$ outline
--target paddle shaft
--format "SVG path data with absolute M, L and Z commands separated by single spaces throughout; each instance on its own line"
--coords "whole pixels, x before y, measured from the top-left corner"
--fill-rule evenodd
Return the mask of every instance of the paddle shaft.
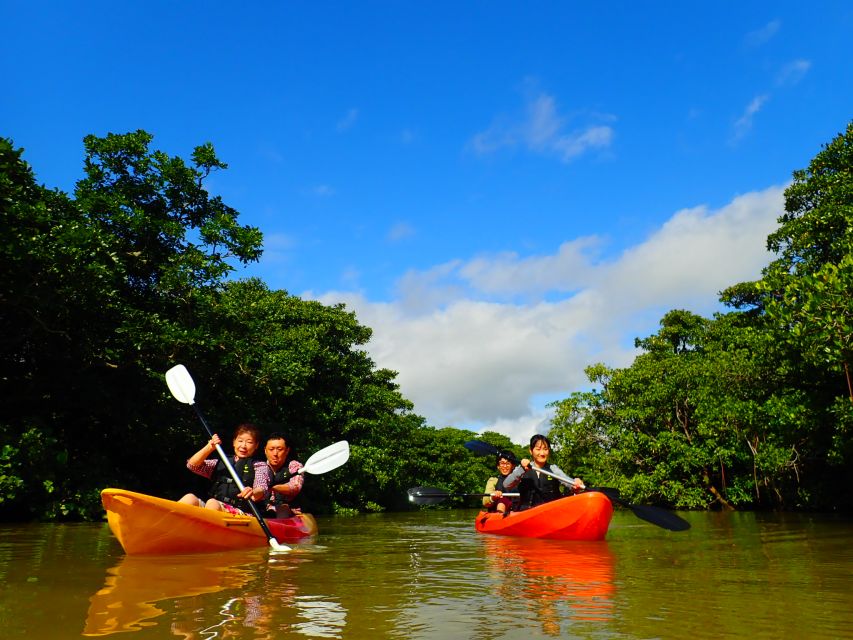
M 543 473 L 550 476 L 559 481 L 570 487 L 574 486 L 574 480 L 568 477 L 558 473 L 538 467 L 531 463 L 527 470 L 532 470 Z M 584 489 L 586 488 L 581 482 L 581 488 Z
M 439 498 L 462 497 L 491 497 L 492 494 L 486 493 L 458 493 L 442 492 L 440 493 L 421 493 L 413 494 L 413 497 L 418 498 Z M 502 497 L 519 497 L 520 493 L 502 493 Z

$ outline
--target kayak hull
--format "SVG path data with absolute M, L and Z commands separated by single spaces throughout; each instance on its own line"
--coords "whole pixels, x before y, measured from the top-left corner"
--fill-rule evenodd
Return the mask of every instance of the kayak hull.
M 101 496 L 110 529 L 128 555 L 201 553 L 261 547 L 269 544 L 267 536 L 255 518 L 247 515 L 237 515 L 211 510 L 121 489 L 108 488 L 102 491 Z M 299 514 L 287 519 L 267 519 L 266 523 L 278 542 L 297 542 L 317 535 L 317 523 L 311 514 Z
M 555 500 L 523 511 L 511 511 L 508 516 L 493 512 L 480 512 L 475 521 L 475 527 L 478 532 L 500 535 L 521 537 L 587 541 L 604 540 L 612 517 L 613 507 L 611 501 L 603 493 L 591 491 Z

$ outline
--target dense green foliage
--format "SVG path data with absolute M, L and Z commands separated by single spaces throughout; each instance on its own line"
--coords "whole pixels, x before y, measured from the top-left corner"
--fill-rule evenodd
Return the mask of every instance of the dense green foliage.
M 635 343 L 642 351 L 630 367 L 616 370 L 599 364 L 586 370 L 596 390 L 575 394 L 555 404 L 552 436 L 560 448 L 556 459 L 594 483 L 617 485 L 633 498 L 688 508 L 716 506 L 851 509 L 853 497 L 847 489 L 853 479 L 853 410 L 850 372 L 853 338 L 853 123 L 814 159 L 807 170 L 795 172 L 778 230 L 768 238 L 768 248 L 778 256 L 764 271 L 760 282 L 736 284 L 722 293 L 721 300 L 734 310 L 706 319 L 678 309 L 665 314 L 658 333 Z
M 394 372 L 376 367 L 364 349 L 372 333 L 341 305 L 327 306 L 273 290 L 257 279 L 234 279 L 236 267 L 257 260 L 263 251 L 261 231 L 238 223 L 239 213 L 205 190 L 205 178 L 226 167 L 208 143 L 194 149 L 189 163 L 150 148 L 152 136 L 141 132 L 85 138 L 85 173 L 72 196 L 40 185 L 12 141 L 0 138 L 0 371 L 0 519 L 81 519 L 102 517 L 99 489 L 116 486 L 174 498 L 200 484 L 183 463 L 207 438 L 192 412 L 170 398 L 162 374 L 177 362 L 185 363 L 198 383 L 197 401 L 227 442 L 232 426 L 247 420 L 288 434 L 300 459 L 336 440 L 348 439 L 353 452 L 347 465 L 305 485 L 303 501 L 313 512 L 407 508 L 405 489 L 426 484 L 460 492 L 479 492 L 494 469 L 494 460 L 473 456 L 462 444 L 476 436 L 523 457 L 525 450 L 498 433 L 429 427 L 399 391 Z M 658 333 L 636 341 L 640 355 L 624 370 L 597 364 L 586 369 L 594 388 L 555 402 L 551 433 L 556 462 L 591 485 L 618 486 L 630 499 L 680 507 L 851 508 L 850 482 L 853 453 L 853 304 L 853 122 L 803 170 L 795 172 L 779 227 L 767 240 L 776 257 L 758 282 L 734 284 L 720 295 L 731 310 L 707 319 L 679 309 L 664 315 Z
M 238 213 L 204 190 L 203 181 L 213 171 L 226 168 L 208 144 L 194 149 L 191 164 L 150 149 L 151 135 L 141 132 L 86 139 L 86 176 L 78 182 L 74 197 L 40 187 L 12 141 L 0 140 L 0 196 L 3 240 L 0 250 L 0 299 L 3 327 L 0 346 L 0 392 L 5 402 L 0 424 L 0 508 L 5 518 L 100 518 L 100 488 L 119 486 L 176 498 L 198 482 L 184 467 L 184 461 L 206 438 L 194 415 L 169 397 L 162 374 L 176 362 L 185 362 L 198 382 L 198 401 L 226 440 L 234 424 L 248 420 L 289 433 L 301 458 L 344 437 L 354 444 L 352 461 L 327 482 L 311 482 L 304 498 L 326 508 L 385 508 L 404 499 L 404 481 L 382 465 L 397 465 L 384 446 L 388 442 L 404 443 L 423 423 L 397 389 L 393 372 L 376 368 L 361 348 L 372 333 L 341 307 L 328 307 L 269 289 L 258 280 L 227 280 L 236 264 L 257 260 L 262 250 L 259 230 L 237 224 Z

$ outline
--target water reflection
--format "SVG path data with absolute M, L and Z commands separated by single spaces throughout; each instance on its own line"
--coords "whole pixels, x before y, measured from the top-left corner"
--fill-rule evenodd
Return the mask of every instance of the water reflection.
M 252 578 L 251 572 L 246 570 L 246 565 L 256 565 L 265 554 L 254 551 L 204 556 L 125 556 L 113 567 L 108 569 L 104 587 L 91 597 L 83 635 L 97 636 L 126 631 L 135 631 L 154 624 L 151 620 L 165 613 L 156 603 L 245 586 Z
M 542 633 L 549 636 L 566 635 L 573 626 L 590 622 L 607 622 L 613 620 L 614 596 L 614 558 L 606 541 L 592 542 L 579 542 L 488 536 L 483 536 L 482 542 L 489 560 L 488 569 L 494 573 L 499 598 L 525 601 L 532 617 L 540 622 Z
M 159 626 L 158 635 L 167 634 L 187 640 L 245 637 L 274 638 L 286 634 L 311 637 L 339 638 L 346 624 L 347 612 L 337 599 L 324 595 L 301 593 L 296 585 L 305 583 L 304 567 L 313 564 L 312 556 L 323 551 L 302 549 L 280 558 L 269 554 L 264 550 L 250 550 L 230 553 L 178 556 L 125 556 L 107 572 L 104 586 L 91 597 L 83 635 L 98 636 L 137 631 Z

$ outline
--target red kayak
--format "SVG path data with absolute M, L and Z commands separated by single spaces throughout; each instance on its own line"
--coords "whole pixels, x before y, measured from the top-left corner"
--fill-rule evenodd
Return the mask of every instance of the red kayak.
M 564 497 L 523 511 L 511 511 L 508 516 L 494 512 L 479 512 L 475 522 L 477 532 L 509 536 L 566 540 L 582 540 L 587 541 L 604 540 L 612 517 L 613 507 L 609 498 L 601 492 L 589 491 L 577 495 Z

